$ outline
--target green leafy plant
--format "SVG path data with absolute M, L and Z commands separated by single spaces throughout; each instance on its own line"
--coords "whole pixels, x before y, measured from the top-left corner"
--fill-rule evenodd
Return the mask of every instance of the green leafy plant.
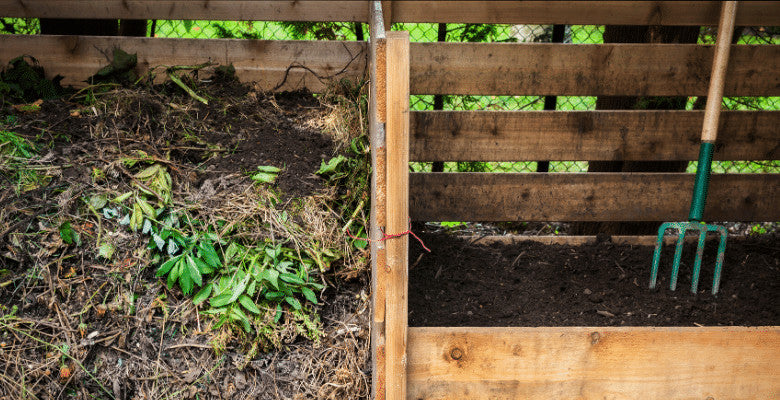
M 177 281 L 184 294 L 190 294 L 195 286 L 203 286 L 203 277 L 212 273 L 222 265 L 219 257 L 210 239 L 205 235 L 184 236 L 175 231 L 163 230 L 161 234 L 154 234 L 149 247 L 163 252 L 172 257 L 161 264 L 157 272 L 157 276 L 167 276 L 167 283 L 170 289 Z
M 51 177 L 44 174 L 48 167 L 44 165 L 36 165 L 35 160 L 37 156 L 38 146 L 30 141 L 19 135 L 14 132 L 0 130 L 0 171 L 15 187 L 18 193 L 25 192 L 39 187 L 49 181 Z M 3 184 L 7 181 L 4 178 Z
M 288 304 L 293 310 L 302 311 L 305 307 L 304 303 L 318 304 L 315 290 L 322 290 L 324 286 L 311 280 L 308 271 L 314 265 L 311 260 L 301 259 L 293 249 L 267 241 L 257 246 L 250 247 L 232 243 L 225 250 L 225 268 L 221 271 L 221 275 L 207 284 L 195 295 L 193 302 L 197 305 L 209 300 L 209 307 L 204 313 L 217 316 L 217 328 L 228 322 L 238 322 L 248 333 L 252 329 L 250 315 L 258 316 L 262 314 L 257 304 L 261 304 L 265 309 L 276 310 L 275 323 L 282 317 L 282 304 Z

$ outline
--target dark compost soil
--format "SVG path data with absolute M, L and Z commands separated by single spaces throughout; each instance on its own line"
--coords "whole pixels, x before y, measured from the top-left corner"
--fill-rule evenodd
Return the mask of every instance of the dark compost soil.
M 727 246 L 720 290 L 716 298 L 711 293 L 716 242 L 708 242 L 699 283 L 699 294 L 690 293 L 691 272 L 696 245 L 685 248 L 676 292 L 668 290 L 674 246 L 665 246 L 659 274 L 659 290 L 648 290 L 653 248 L 646 246 L 619 245 L 608 242 L 582 246 L 548 245 L 528 241 L 513 245 L 498 244 L 484 245 L 442 233 L 427 233 L 419 236 L 432 251 L 426 254 L 415 240 L 410 240 L 409 303 L 409 326 L 679 326 L 714 325 L 767 326 L 780 324 L 780 235 L 768 235 L 743 241 L 732 240 Z

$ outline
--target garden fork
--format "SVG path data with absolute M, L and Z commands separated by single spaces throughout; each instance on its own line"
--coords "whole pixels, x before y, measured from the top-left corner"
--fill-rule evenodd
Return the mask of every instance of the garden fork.
M 719 288 L 721 272 L 726 247 L 727 231 L 723 226 L 705 224 L 702 219 L 708 189 L 714 145 L 717 137 L 718 123 L 723 93 L 726 69 L 728 62 L 731 38 L 733 33 L 736 8 L 736 1 L 725 1 L 722 7 L 719 24 L 711 77 L 703 122 L 701 143 L 688 222 L 665 222 L 659 227 L 652 265 L 650 288 L 655 289 L 664 234 L 667 229 L 678 230 L 678 235 L 674 257 L 670 288 L 673 292 L 676 288 L 684 238 L 687 231 L 698 232 L 698 244 L 692 277 L 691 292 L 696 294 L 707 232 L 717 232 L 720 236 L 713 281 L 712 294 L 716 295 Z

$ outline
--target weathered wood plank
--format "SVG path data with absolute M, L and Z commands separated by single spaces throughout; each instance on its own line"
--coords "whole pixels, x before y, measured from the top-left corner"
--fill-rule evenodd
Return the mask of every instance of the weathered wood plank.
M 780 397 L 780 370 L 776 366 L 780 353 L 780 327 L 711 327 L 689 328 L 603 327 L 551 327 L 547 328 L 409 328 L 409 390 L 407 399 L 421 400 L 450 399 L 631 399 L 640 397 L 644 399 L 767 399 Z
M 399 1 L 392 4 L 394 22 L 481 23 L 514 24 L 635 25 L 717 25 L 720 8 L 718 1 L 553 1 Z M 780 2 L 741 1 L 737 16 L 737 26 L 772 25 L 780 25 Z
M 505 173 L 414 173 L 410 175 L 410 212 L 412 220 L 429 221 L 664 221 L 687 220 L 694 179 L 694 174 L 676 173 L 562 173 L 538 174 Z M 714 174 L 711 179 L 704 219 L 708 221 L 780 221 L 780 174 Z
M 322 91 L 332 78 L 340 79 L 347 78 L 355 80 L 364 75 L 367 61 L 366 43 L 360 42 L 312 41 L 278 41 L 223 39 L 181 39 L 69 36 L 48 36 L 0 35 L 0 65 L 6 65 L 11 58 L 24 54 L 33 56 L 38 60 L 50 77 L 59 74 L 64 76 L 63 84 L 81 87 L 87 85 L 83 81 L 109 62 L 106 55 L 110 55 L 113 48 L 118 47 L 129 53 L 138 53 L 138 72 L 143 73 L 154 67 L 164 65 L 192 65 L 210 61 L 225 65 L 232 63 L 239 78 L 244 81 L 255 81 L 263 89 L 293 90 L 305 87 L 314 92 Z
M 671 25 L 716 25 L 719 7 L 716 1 L 669 1 L 647 2 L 595 1 L 588 2 L 578 1 L 544 2 L 538 1 L 508 2 L 504 1 L 400 1 L 395 3 L 384 2 L 389 8 L 385 14 L 393 13 L 395 22 L 493 23 L 506 24 L 578 24 Z M 356 1 L 306 1 L 206 0 L 21 0 L 0 2 L 0 15 L 11 17 L 174 19 L 306 21 L 368 21 L 368 13 L 364 3 Z M 737 26 L 780 25 L 780 2 L 743 1 L 737 16 Z
M 570 160 L 697 160 L 704 111 L 655 111 L 648 111 L 461 111 L 419 111 L 411 113 L 411 161 L 501 161 Z M 780 160 L 780 111 L 724 111 L 721 116 L 715 160 Z
M 7 17 L 74 18 L 106 18 L 232 20 L 299 21 L 368 21 L 368 8 L 364 2 L 352 1 L 316 1 L 308 0 L 286 1 L 235 0 L 50 0 L 0 1 L 0 15 Z
M 408 167 L 409 158 L 409 32 L 401 32 L 388 32 L 386 40 L 387 82 L 386 92 L 387 100 L 386 136 L 387 150 L 387 173 L 386 188 L 387 208 L 386 213 L 387 221 L 386 234 L 391 235 L 399 235 L 386 240 L 386 256 L 387 260 L 385 333 L 386 349 L 386 400 L 403 400 L 406 395 L 406 385 L 408 306 L 408 236 L 402 233 L 408 231 L 409 189 Z
M 691 44 L 604 44 L 582 45 L 539 43 L 413 43 L 411 49 L 411 94 L 516 95 L 624 95 L 689 96 L 706 94 L 714 47 Z M 725 90 L 725 96 L 780 96 L 780 46 L 760 45 L 733 45 Z

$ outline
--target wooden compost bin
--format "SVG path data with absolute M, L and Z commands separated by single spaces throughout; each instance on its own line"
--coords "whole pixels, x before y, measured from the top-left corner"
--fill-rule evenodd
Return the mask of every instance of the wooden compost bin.
M 326 21 L 369 22 L 372 36 L 369 46 L 358 42 L 38 36 L 0 36 L 0 63 L 21 54 L 34 55 L 50 75 L 64 74 L 66 84 L 79 84 L 107 62 L 106 55 L 114 46 L 138 55 L 141 72 L 160 65 L 199 64 L 208 61 L 234 65 L 239 79 L 258 82 L 260 88 L 271 90 L 309 89 L 320 92 L 329 78 L 362 79 L 367 66 L 371 74 L 370 119 L 373 172 L 372 186 L 371 237 L 406 232 L 409 218 L 421 220 L 547 221 L 551 220 L 592 221 L 685 218 L 685 205 L 673 199 L 688 198 L 694 178 L 687 174 L 408 174 L 408 161 L 643 160 L 695 160 L 702 111 L 509 112 L 465 111 L 409 112 L 408 94 L 539 95 L 705 95 L 712 48 L 687 44 L 663 45 L 461 44 L 411 43 L 403 33 L 384 33 L 392 22 L 660 25 L 717 25 L 719 2 L 658 2 L 318 1 L 200 0 L 24 0 L 0 2 L 0 15 L 8 17 Z M 626 328 L 585 327 L 495 328 L 407 328 L 407 236 L 372 243 L 372 313 L 373 399 L 552 398 L 780 398 L 780 327 Z M 714 176 L 706 218 L 710 220 L 780 220 L 778 174 L 731 174 Z M 716 160 L 778 159 L 778 111 L 724 112 Z M 780 93 L 780 53 L 777 46 L 737 46 L 733 48 L 725 95 L 776 96 Z M 740 2 L 736 26 L 780 26 L 780 2 Z M 625 194 L 633 191 L 646 193 L 646 201 Z
M 657 160 L 696 160 L 703 111 L 409 111 L 409 94 L 629 96 L 706 96 L 713 47 L 693 44 L 619 44 L 409 43 L 408 34 L 384 31 L 394 22 L 639 25 L 717 25 L 720 2 L 476 2 L 375 2 L 371 10 L 371 128 L 374 163 L 372 205 L 372 251 L 374 399 L 719 399 L 780 397 L 780 327 L 642 327 L 408 328 L 408 220 L 433 221 L 607 221 L 686 220 L 694 174 L 676 173 L 502 174 L 482 173 L 408 173 L 408 161 Z M 780 174 L 717 174 L 713 176 L 705 220 L 762 221 L 780 219 Z M 730 111 L 723 112 L 716 160 L 777 160 L 779 111 Z M 725 96 L 777 96 L 780 92 L 780 46 L 734 45 L 727 75 Z M 737 26 L 780 25 L 780 2 L 740 2 Z M 574 237 L 569 240 L 574 245 L 590 238 Z

